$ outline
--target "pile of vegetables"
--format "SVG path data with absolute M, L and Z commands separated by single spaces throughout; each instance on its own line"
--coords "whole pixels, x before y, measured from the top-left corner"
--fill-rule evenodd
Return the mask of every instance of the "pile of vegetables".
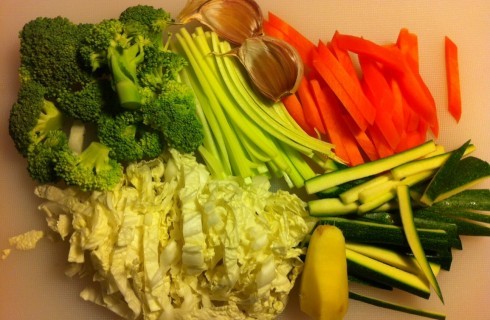
M 274 319 L 284 310 L 291 290 L 300 277 L 300 309 L 314 319 L 343 319 L 351 299 L 436 319 L 444 319 L 444 315 L 379 300 L 351 291 L 350 281 L 387 290 L 398 289 L 428 299 L 432 288 L 443 302 L 436 275 L 442 270 L 450 271 L 453 249 L 462 249 L 460 235 L 489 236 L 490 190 L 471 188 L 490 176 L 490 164 L 470 154 L 477 148 L 469 141 L 457 149 L 448 151 L 426 136 L 439 134 L 436 105 L 419 72 L 416 35 L 402 28 L 396 43 L 384 47 L 364 38 L 336 32 L 328 43 L 313 43 L 272 12 L 266 21 L 255 0 L 189 1 L 175 21 L 166 10 L 140 4 L 126 9 L 118 17 L 91 24 L 76 24 L 63 17 L 33 19 L 20 30 L 20 91 L 10 113 L 9 133 L 19 153 L 26 159 L 28 173 L 38 184 L 35 189 L 51 232 L 70 243 L 68 275 L 91 276 L 93 283 L 82 291 L 81 298 L 106 307 L 124 319 Z M 462 116 L 456 44 L 445 38 L 449 109 L 456 121 Z M 272 191 L 271 181 L 277 181 L 281 189 Z

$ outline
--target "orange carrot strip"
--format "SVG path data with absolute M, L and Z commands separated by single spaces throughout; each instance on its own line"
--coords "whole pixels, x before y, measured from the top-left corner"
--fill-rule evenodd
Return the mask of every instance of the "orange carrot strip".
M 348 114 L 342 114 L 344 122 L 351 133 L 354 137 L 357 143 L 368 159 L 372 161 L 378 159 L 379 157 L 378 153 L 374 144 L 371 140 L 371 138 L 367 135 L 365 131 L 361 131 L 357 126 L 355 126 L 352 120 Z
M 280 39 L 290 43 L 291 41 L 286 34 L 273 25 L 269 22 L 265 20 L 263 22 L 263 30 L 266 35 Z
M 340 33 L 336 31 L 333 36 L 330 43 L 330 47 L 329 47 L 345 70 L 349 73 L 354 80 L 354 81 L 359 82 L 359 78 L 351 56 L 350 56 L 348 51 L 340 48 L 337 42 L 337 37 Z
M 302 106 L 296 94 L 287 95 L 282 101 L 286 109 L 292 117 L 305 132 L 312 136 L 317 136 L 316 132 L 313 129 L 306 121 L 306 120 Z
M 458 122 L 460 120 L 462 112 L 461 92 L 460 81 L 459 69 L 458 56 L 458 47 L 450 38 L 446 36 L 445 39 L 445 59 L 446 73 L 448 101 L 448 109 L 453 118 Z
M 309 87 L 308 81 L 304 76 L 298 88 L 297 93 L 302 104 L 306 122 L 309 126 L 317 130 L 322 134 L 326 134 L 325 128 L 321 119 L 318 108 Z
M 425 121 L 429 123 L 433 134 L 437 137 L 439 132 L 438 121 L 434 98 L 427 87 L 420 74 L 413 71 L 403 55 L 398 48 L 393 46 L 385 47 L 360 37 L 349 35 L 341 34 L 337 36 L 339 47 L 356 53 L 359 55 L 366 55 L 383 64 L 393 71 L 393 75 L 398 82 L 405 98 L 409 104 Z
M 268 11 L 268 23 L 274 26 L 278 29 L 282 31 L 290 40 L 292 45 L 297 49 L 301 56 L 305 64 L 311 65 L 311 61 L 313 53 L 316 47 L 311 41 L 288 23 L 273 13 Z
M 321 87 L 317 79 L 310 79 L 310 85 L 315 99 L 326 130 L 326 135 L 328 136 L 329 140 L 335 147 L 335 153 L 339 157 L 349 163 L 349 158 L 343 142 L 343 131 L 341 124 L 338 120 L 339 116 L 342 111 L 342 106 L 333 92 L 327 87 Z
M 400 50 L 402 54 L 406 57 L 407 62 L 414 72 L 419 72 L 419 63 L 418 42 L 418 38 L 416 34 L 412 33 L 406 28 L 402 28 L 399 32 L 396 44 Z
M 376 147 L 376 149 L 378 152 L 380 158 L 384 158 L 393 154 L 394 154 L 393 148 L 392 150 L 382 134 L 376 126 L 370 126 L 372 127 L 368 128 L 367 134 L 370 136 L 373 143 Z
M 339 98 L 354 120 L 361 130 L 365 130 L 368 124 L 372 124 L 374 122 L 376 110 L 364 93 L 358 82 L 355 82 L 340 64 L 330 50 L 327 47 L 323 46 L 318 48 L 318 59 L 313 61 L 313 65 L 316 70 L 332 89 Z

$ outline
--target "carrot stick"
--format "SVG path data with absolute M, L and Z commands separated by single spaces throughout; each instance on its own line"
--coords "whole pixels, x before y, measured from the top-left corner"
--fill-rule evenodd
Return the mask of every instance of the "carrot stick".
M 342 107 L 336 96 L 327 86 L 321 87 L 317 79 L 311 79 L 310 84 L 314 96 L 321 116 L 326 129 L 326 132 L 330 142 L 335 145 L 335 153 L 339 157 L 349 163 L 349 158 L 343 142 L 343 130 L 339 120 L 339 116 L 342 111 Z
M 333 54 L 327 47 L 323 46 L 318 48 L 318 58 L 313 60 L 313 65 L 316 70 L 325 81 L 333 90 L 361 130 L 365 130 L 368 125 L 373 123 L 375 118 L 375 109 L 371 102 L 367 98 L 358 83 L 354 81 L 344 68 L 340 64 Z
M 454 42 L 450 38 L 446 36 L 445 39 L 445 59 L 446 73 L 448 101 L 448 109 L 453 118 L 458 122 L 460 121 L 462 110 L 461 94 L 460 81 L 459 71 L 458 54 L 458 48 Z
M 317 135 L 313 128 L 307 123 L 302 106 L 296 94 L 294 93 L 289 95 L 282 99 L 282 101 L 286 109 L 291 116 L 305 132 L 312 136 L 316 137 Z
M 336 31 L 333 36 L 330 43 L 330 47 L 329 47 L 345 70 L 350 74 L 354 81 L 359 82 L 359 78 L 353 61 L 348 51 L 340 48 L 337 42 L 337 37 L 340 33 Z
M 405 98 L 409 104 L 430 126 L 432 132 L 437 138 L 439 131 L 439 127 L 434 98 L 433 97 L 419 73 L 412 70 L 405 58 L 398 48 L 393 46 L 385 47 L 360 37 L 349 35 L 341 34 L 337 36 L 338 46 L 361 55 L 366 55 L 381 63 L 390 69 L 397 80 Z
M 316 47 L 313 43 L 296 29 L 273 13 L 269 11 L 268 14 L 268 23 L 280 30 L 286 35 L 291 42 L 289 43 L 297 49 L 301 56 L 303 60 L 303 62 L 309 66 L 311 65 L 312 56 L 314 51 Z
M 306 122 L 309 126 L 317 130 L 322 134 L 326 134 L 325 128 L 321 119 L 318 108 L 309 87 L 308 81 L 304 76 L 300 84 L 297 93 L 299 97 L 301 103 L 303 107 L 304 114 Z
M 399 33 L 396 44 L 400 50 L 402 54 L 406 57 L 407 62 L 414 72 L 419 72 L 419 63 L 418 42 L 418 38 L 416 34 L 412 33 L 406 28 L 402 28 Z
M 370 137 L 366 133 L 365 131 L 361 131 L 358 127 L 354 125 L 351 118 L 346 114 L 342 114 L 344 122 L 351 133 L 354 137 L 357 143 L 369 160 L 373 161 L 379 158 L 379 156 L 375 146 Z

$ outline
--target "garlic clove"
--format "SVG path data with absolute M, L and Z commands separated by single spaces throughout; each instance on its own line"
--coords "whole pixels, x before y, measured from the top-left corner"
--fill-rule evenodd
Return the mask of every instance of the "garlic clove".
M 242 44 L 247 38 L 261 36 L 263 33 L 262 25 L 263 21 L 263 14 L 258 4 L 253 0 L 191 0 L 181 12 L 179 18 L 181 22 L 186 23 L 192 20 L 196 20 L 205 25 L 215 32 L 221 37 L 229 41 L 234 44 Z
M 301 58 L 297 50 L 285 41 L 275 38 L 267 36 L 261 36 L 259 37 L 247 38 L 235 51 L 236 55 L 246 70 L 253 84 L 264 96 L 274 101 L 278 101 L 297 90 L 303 76 L 304 68 Z

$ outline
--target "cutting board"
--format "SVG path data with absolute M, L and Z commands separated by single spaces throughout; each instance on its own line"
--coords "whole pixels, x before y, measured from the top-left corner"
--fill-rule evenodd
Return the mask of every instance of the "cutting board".
M 490 161 L 489 135 L 490 110 L 490 1 L 435 1 L 327 0 L 307 1 L 285 0 L 258 0 L 265 14 L 270 10 L 295 26 L 315 43 L 319 40 L 328 41 L 335 31 L 361 36 L 379 43 L 395 42 L 399 29 L 405 27 L 419 36 L 421 74 L 435 98 L 441 123 L 441 132 L 437 141 L 449 149 L 457 147 L 469 139 L 478 147 L 474 155 Z M 17 71 L 19 62 L 17 34 L 26 22 L 38 16 L 65 16 L 76 22 L 97 22 L 104 18 L 115 17 L 128 6 L 140 3 L 163 7 L 175 15 L 181 10 L 185 2 L 174 0 L 161 1 L 95 0 L 74 1 L 58 0 L 1 0 L 0 5 L 0 246 L 0 251 L 9 247 L 8 238 L 33 229 L 46 230 L 44 217 L 37 209 L 38 201 L 32 193 L 34 185 L 27 176 L 25 160 L 18 155 L 8 135 L 8 113 L 18 90 Z M 33 251 L 13 251 L 8 258 L 0 262 L 0 319 L 18 320 L 85 319 L 100 320 L 117 319 L 110 312 L 82 300 L 78 295 L 88 279 L 68 278 L 63 273 L 66 264 L 67 244 L 43 239 Z M 490 266 L 490 239 L 464 237 L 462 251 L 455 251 L 451 272 L 441 272 L 438 278 L 445 298 L 445 306 L 434 296 L 427 301 L 398 291 L 384 292 L 358 287 L 360 291 L 397 302 L 446 313 L 449 320 L 489 320 L 490 276 L 487 270 Z M 446 34 L 459 46 L 463 104 L 463 115 L 458 125 L 446 111 L 446 95 L 443 43 Z M 418 318 L 352 301 L 346 319 L 414 319 Z M 291 300 L 281 319 L 307 319 L 298 309 L 298 293 L 296 288 L 291 294 Z M 489 187 L 488 182 L 481 186 Z

